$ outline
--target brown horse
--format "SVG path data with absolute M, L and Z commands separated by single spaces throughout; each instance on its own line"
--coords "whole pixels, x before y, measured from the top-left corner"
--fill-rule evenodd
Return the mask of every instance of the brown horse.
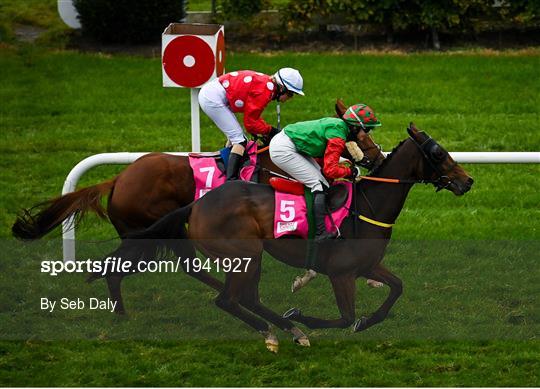
M 66 218 L 73 217 L 79 222 L 87 211 L 93 211 L 103 218 L 108 217 L 120 235 L 145 228 L 169 212 L 193 202 L 195 193 L 195 185 L 192 171 L 188 157 L 171 155 L 164 153 L 150 153 L 140 158 L 128 166 L 119 175 L 112 179 L 93 186 L 87 187 L 44 202 L 22 212 L 12 227 L 13 236 L 23 240 L 33 240 L 41 238 L 61 224 Z M 384 157 L 372 139 L 361 132 L 359 144 L 366 155 L 365 166 L 371 168 L 378 165 Z M 287 175 L 272 163 L 267 152 L 263 152 L 259 154 L 260 167 L 259 182 L 267 183 L 271 175 L 269 171 Z M 336 114 L 342 116 L 347 108 L 342 101 L 338 99 L 335 106 Z M 100 202 L 101 198 L 108 195 L 107 209 L 103 208 Z M 349 155 L 344 156 L 351 160 Z
M 227 272 L 224 284 L 207 273 L 187 269 L 188 273 L 219 291 L 215 302 L 218 307 L 243 321 L 265 337 L 267 346 L 271 351 L 277 351 L 278 343 L 267 322 L 293 334 L 296 341 L 303 345 L 309 345 L 308 339 L 291 321 L 296 321 L 310 328 L 344 328 L 354 324 L 354 331 L 364 330 L 385 319 L 389 311 L 402 292 L 402 281 L 381 264 L 395 222 L 414 183 L 431 183 L 439 190 L 446 189 L 459 196 L 470 190 L 473 180 L 438 143 L 412 125 L 408 128 L 409 138 L 401 142 L 369 179 L 363 179 L 355 184 L 357 195 L 352 204 L 359 212 L 351 212 L 341 228 L 342 239 L 326 242 L 319 249 L 319 262 L 318 271 L 329 276 L 341 317 L 329 320 L 305 315 L 295 307 L 281 316 L 261 304 L 258 293 L 262 254 L 265 250 L 277 259 L 293 267 L 304 267 L 308 241 L 293 239 L 273 239 L 274 193 L 271 186 L 240 182 L 228 183 L 214 190 L 199 200 L 164 217 L 146 230 L 127 236 L 120 248 L 110 255 L 136 261 L 154 255 L 160 247 L 167 246 L 184 258 L 195 258 L 195 248 L 210 258 L 252 258 L 242 272 Z M 389 295 L 382 305 L 369 317 L 363 317 L 355 322 L 355 279 L 360 276 L 373 279 L 388 285 L 390 289 Z M 237 200 L 233 203 L 229 202 L 230 197 Z M 185 222 L 190 225 L 186 231 Z
M 164 153 L 151 153 L 140 158 L 131 164 L 116 177 L 105 182 L 78 190 L 39 204 L 22 212 L 12 227 L 13 235 L 19 239 L 28 240 L 39 239 L 54 229 L 69 217 L 75 217 L 75 225 L 87 211 L 93 211 L 103 218 L 108 217 L 120 236 L 133 231 L 144 229 L 172 210 L 188 205 L 194 200 L 195 188 L 193 174 L 188 157 L 171 155 Z M 360 131 L 358 138 L 358 144 L 365 153 L 364 165 L 370 169 L 379 165 L 385 157 L 378 147 L 368 135 Z M 117 302 L 115 311 L 120 314 L 125 312 L 121 294 L 121 282 L 123 277 L 132 273 L 111 275 L 106 277 L 110 295 Z M 259 182 L 266 184 L 271 176 L 270 172 L 287 175 L 271 162 L 268 152 L 261 152 L 258 157 L 260 167 Z M 338 99 L 335 106 L 336 114 L 342 116 L 347 108 L 342 101 Z M 101 204 L 101 197 L 108 195 L 107 210 Z M 349 154 L 344 157 L 352 159 Z

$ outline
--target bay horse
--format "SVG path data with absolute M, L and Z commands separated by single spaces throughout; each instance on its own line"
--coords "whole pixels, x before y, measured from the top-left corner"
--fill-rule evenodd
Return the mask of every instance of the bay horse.
M 35 240 L 41 238 L 61 224 L 66 219 L 74 217 L 73 229 L 87 211 L 92 211 L 102 218 L 108 218 L 115 228 L 120 237 L 127 233 L 147 228 L 160 218 L 173 210 L 190 204 L 195 198 L 195 185 L 192 171 L 188 157 L 161 153 L 151 153 L 138 159 L 127 167 L 117 176 L 110 180 L 72 192 L 38 204 L 21 212 L 11 230 L 15 237 L 22 240 Z M 369 169 L 376 167 L 385 159 L 383 154 L 370 136 L 361 131 L 358 136 L 357 143 L 366 156 L 361 164 Z M 121 293 L 121 283 L 124 276 L 134 273 L 109 275 L 105 277 L 111 298 L 117 302 L 115 312 L 121 314 L 126 313 Z M 260 168 L 259 173 L 259 183 L 267 183 L 272 174 L 288 175 L 271 162 L 268 152 L 262 149 L 258 156 Z M 342 116 L 348 107 L 339 98 L 335 105 L 336 116 Z M 101 200 L 103 196 L 108 196 L 107 208 L 102 207 Z M 344 157 L 353 160 L 349 154 L 345 152 Z M 90 283 L 97 277 L 87 279 Z
M 411 123 L 407 130 L 410 137 L 400 143 L 379 167 L 370 175 L 353 184 L 357 194 L 353 200 L 352 210 L 340 228 L 343 239 L 325 241 L 320 245 L 318 271 L 329 277 L 341 316 L 336 319 L 324 319 L 304 314 L 296 307 L 280 315 L 263 305 L 259 299 L 258 286 L 261 274 L 261 258 L 264 250 L 284 264 L 299 268 L 304 268 L 308 241 L 296 239 L 273 239 L 274 191 L 270 186 L 243 182 L 230 182 L 212 191 L 196 202 L 172 212 L 145 230 L 127 235 L 118 249 L 110 255 L 136 261 L 155 256 L 165 246 L 184 258 L 195 258 L 195 248 L 212 260 L 227 258 L 252 258 L 242 272 L 227 272 L 224 284 L 205 271 L 197 272 L 188 268 L 187 273 L 219 291 L 215 303 L 218 307 L 241 320 L 264 336 L 267 348 L 277 353 L 278 341 L 268 322 L 292 334 L 297 343 L 308 347 L 309 339 L 293 322 L 298 322 L 310 328 L 345 328 L 352 325 L 355 332 L 364 330 L 384 320 L 402 292 L 402 281 L 381 264 L 392 233 L 392 227 L 398 217 L 410 190 L 415 183 L 431 183 L 439 191 L 445 188 L 459 197 L 470 190 L 474 181 L 438 143 Z M 373 279 L 388 285 L 390 289 L 388 297 L 372 315 L 355 320 L 355 280 L 360 276 Z

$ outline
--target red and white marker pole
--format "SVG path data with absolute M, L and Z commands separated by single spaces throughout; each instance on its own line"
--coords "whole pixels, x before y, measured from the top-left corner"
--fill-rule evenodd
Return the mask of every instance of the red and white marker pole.
M 165 30 L 162 36 L 162 70 L 164 87 L 178 87 L 191 88 L 191 123 L 192 151 L 200 151 L 200 113 L 198 101 L 198 94 L 201 86 L 224 73 L 225 50 L 224 35 L 224 27 L 220 25 L 171 23 Z
M 201 88 L 191 88 L 191 129 L 192 151 L 195 152 L 201 152 L 200 145 L 200 109 L 198 101 L 198 95 Z

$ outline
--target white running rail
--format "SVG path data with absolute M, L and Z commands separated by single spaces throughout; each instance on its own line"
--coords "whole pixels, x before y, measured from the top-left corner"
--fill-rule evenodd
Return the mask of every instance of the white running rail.
M 92 168 L 100 165 L 117 164 L 130 164 L 149 152 L 120 152 L 118 153 L 103 153 L 90 156 L 81 161 L 71 170 L 66 179 L 63 186 L 62 195 L 74 191 L 81 176 L 86 172 Z M 540 152 L 450 152 L 452 158 L 459 163 L 507 164 L 540 163 Z M 63 257 L 64 261 L 71 261 L 75 260 L 75 228 L 73 225 L 73 218 L 68 218 L 63 223 L 62 229 L 63 233 Z M 189 152 L 172 152 L 168 154 L 187 156 Z

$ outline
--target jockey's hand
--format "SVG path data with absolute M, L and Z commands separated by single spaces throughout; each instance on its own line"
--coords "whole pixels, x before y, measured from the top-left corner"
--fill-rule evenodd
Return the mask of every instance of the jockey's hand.
M 271 127 L 271 130 L 266 134 L 262 137 L 262 142 L 264 146 L 268 146 L 270 142 L 270 141 L 274 136 L 280 132 L 276 127 Z
M 356 166 L 351 167 L 351 179 L 352 177 L 353 181 L 356 181 L 357 177 L 359 177 L 361 174 L 360 167 Z
M 276 135 L 281 131 L 277 129 L 279 128 L 273 127 L 271 127 L 271 129 L 269 133 L 267 135 L 269 139 L 273 138 Z

